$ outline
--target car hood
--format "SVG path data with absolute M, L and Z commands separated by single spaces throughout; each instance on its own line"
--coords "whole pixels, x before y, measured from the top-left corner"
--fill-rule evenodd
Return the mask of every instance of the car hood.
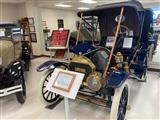
M 13 41 L 4 40 L 0 40 L 0 53 L 1 65 L 0 66 L 7 67 L 7 65 L 9 65 L 13 60 L 14 62 L 14 46 L 12 42 Z

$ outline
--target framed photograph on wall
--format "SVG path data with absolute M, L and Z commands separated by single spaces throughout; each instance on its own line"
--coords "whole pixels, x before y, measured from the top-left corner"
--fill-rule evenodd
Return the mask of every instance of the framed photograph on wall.
M 57 75 L 53 84 L 53 87 L 60 90 L 67 92 L 70 92 L 70 90 L 74 81 L 76 77 L 76 74 L 69 73 L 64 71 L 60 71 Z
M 29 26 L 30 32 L 35 32 L 35 26 Z
M 30 33 L 31 41 L 33 42 L 37 42 L 36 33 Z
M 31 17 L 29 19 L 28 17 L 28 21 L 29 25 L 34 25 L 34 19 L 35 18 Z
M 43 27 L 47 27 L 47 25 L 46 21 L 42 21 L 42 25 Z

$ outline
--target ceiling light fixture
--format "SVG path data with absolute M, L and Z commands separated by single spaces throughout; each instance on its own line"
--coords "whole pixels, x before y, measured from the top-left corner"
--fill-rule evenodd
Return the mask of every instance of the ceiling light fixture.
M 80 2 L 88 4 L 94 4 L 98 2 L 94 0 L 93 0 L 80 0 Z
M 58 4 L 54 6 L 61 7 L 67 8 L 72 7 L 72 5 L 62 4 Z
M 88 10 L 90 8 L 84 7 L 80 7 L 76 9 L 80 10 Z

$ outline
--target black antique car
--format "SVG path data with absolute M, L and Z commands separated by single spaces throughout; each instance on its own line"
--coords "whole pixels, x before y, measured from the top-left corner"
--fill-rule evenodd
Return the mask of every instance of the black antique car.
M 141 4 L 137 1 L 129 1 L 125 2 L 104 5 L 98 6 L 96 8 L 85 11 L 78 12 L 78 15 L 81 19 L 78 30 L 75 44 L 70 51 L 75 54 L 68 63 L 63 62 L 59 62 L 54 60 L 50 60 L 44 63 L 37 68 L 38 72 L 42 71 L 47 70 L 41 82 L 41 86 L 40 91 L 41 97 L 45 103 L 50 104 L 55 104 L 62 97 L 50 91 L 46 90 L 46 86 L 50 79 L 55 68 L 60 68 L 85 74 L 83 82 L 80 88 L 78 93 L 77 98 L 93 103 L 104 106 L 111 109 L 110 120 L 124 120 L 127 111 L 127 107 L 129 100 L 129 90 L 128 79 L 133 78 L 140 82 L 146 80 L 147 59 L 148 49 L 148 31 L 143 29 L 145 26 L 144 21 L 146 21 L 145 10 Z M 90 41 L 93 41 L 90 43 L 83 41 L 79 43 L 80 30 L 82 32 L 81 26 L 83 22 L 87 22 L 88 17 L 93 18 L 97 25 L 88 23 L 89 29 L 92 36 Z M 96 39 L 97 31 L 99 29 L 101 38 L 97 43 Z M 95 25 L 94 27 L 91 25 Z
M 153 11 L 150 9 L 146 9 L 145 12 L 145 17 L 144 22 L 143 33 L 145 33 L 142 37 L 143 41 L 144 40 L 148 39 L 147 44 L 148 42 L 148 51 L 149 49 L 148 56 L 148 61 L 151 62 L 154 54 L 156 53 L 156 51 L 158 40 L 158 34 L 156 33 L 154 33 L 153 26 Z
M 14 23 L 2 23 L 4 24 L 0 24 L 0 97 L 6 96 L 11 94 L 16 93 L 16 95 L 18 102 L 22 104 L 25 102 L 26 96 L 26 89 L 24 75 L 25 66 L 29 66 L 28 64 L 30 60 L 30 51 L 28 45 L 25 43 L 21 43 L 22 36 L 21 35 L 21 29 L 19 25 Z

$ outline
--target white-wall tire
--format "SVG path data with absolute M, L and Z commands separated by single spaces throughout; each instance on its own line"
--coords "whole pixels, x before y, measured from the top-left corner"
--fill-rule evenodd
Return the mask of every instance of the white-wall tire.
M 153 58 L 154 48 L 154 44 L 152 44 L 149 46 L 149 50 L 148 61 L 151 62 Z
M 122 110 L 126 110 L 125 111 L 124 117 L 126 114 L 127 110 L 127 106 L 129 102 L 129 86 L 127 80 L 123 83 L 123 85 L 118 88 L 115 89 L 115 91 L 112 102 L 111 111 L 110 116 L 110 120 L 123 120 L 125 119 L 120 119 L 118 116 L 119 111 L 120 103 L 122 96 L 122 92 L 123 94 L 125 89 L 125 92 L 127 88 L 127 103 L 125 103 L 125 108 Z

